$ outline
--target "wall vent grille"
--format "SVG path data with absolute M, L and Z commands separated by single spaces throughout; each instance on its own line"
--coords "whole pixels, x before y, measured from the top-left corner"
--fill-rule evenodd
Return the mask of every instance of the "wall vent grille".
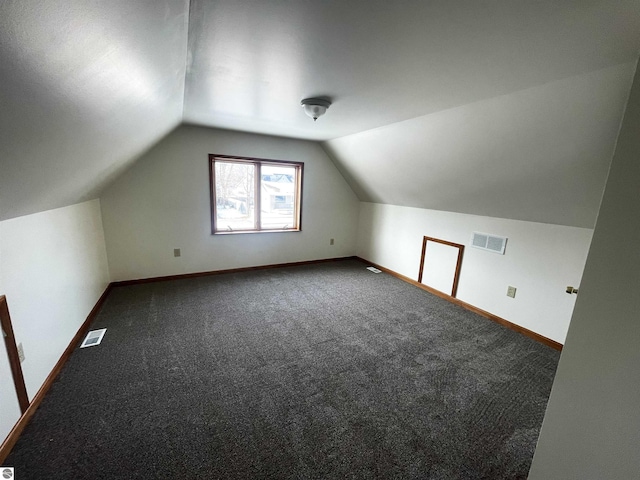
M 99 345 L 103 338 L 106 331 L 106 328 L 102 329 L 96 330 L 89 332 L 80 346 L 82 348 Z
M 495 253 L 504 255 L 505 250 L 507 241 L 507 238 L 494 235 L 487 234 L 485 233 L 473 232 L 471 242 L 471 246 L 477 248 Z

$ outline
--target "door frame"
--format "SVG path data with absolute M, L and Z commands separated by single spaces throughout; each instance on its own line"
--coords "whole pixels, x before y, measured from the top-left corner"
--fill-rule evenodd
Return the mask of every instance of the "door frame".
M 458 253 L 452 288 L 450 296 L 455 298 L 456 296 L 459 280 L 462 261 L 464 250 L 464 245 L 444 240 L 426 236 L 424 235 L 419 270 L 418 283 L 422 283 L 422 279 L 423 275 L 425 258 L 427 246 L 427 242 L 430 241 L 450 246 L 458 249 Z
M 4 340 L 14 382 L 15 389 L 22 414 L 24 414 L 29 406 L 29 401 L 27 393 L 17 347 L 13 330 L 6 297 L 3 294 L 0 298 L 0 322 L 2 329 Z

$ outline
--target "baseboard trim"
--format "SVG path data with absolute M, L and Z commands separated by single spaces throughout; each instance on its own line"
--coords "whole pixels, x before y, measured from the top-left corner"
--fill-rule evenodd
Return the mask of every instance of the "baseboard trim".
M 84 337 L 89 329 L 92 322 L 95 318 L 112 288 L 110 283 L 101 295 L 83 323 L 78 330 L 54 367 L 36 394 L 26 410 L 21 416 L 0 447 L 0 465 L 4 462 L 24 429 L 34 414 L 52 385 L 78 344 Z
M 216 275 L 260 270 L 278 268 L 299 266 L 323 263 L 358 258 L 354 256 L 349 256 L 345 257 L 340 257 L 285 263 L 256 266 L 219 270 L 190 273 L 137 279 L 112 282 L 110 286 L 114 287 L 135 285 L 158 282 L 185 279 Z
M 385 267 L 376 264 L 360 257 L 354 257 L 362 262 L 375 267 L 391 275 L 437 296 L 491 320 L 503 326 L 535 340 L 556 350 L 561 351 L 563 347 L 562 344 L 511 322 L 505 319 L 439 291 Z

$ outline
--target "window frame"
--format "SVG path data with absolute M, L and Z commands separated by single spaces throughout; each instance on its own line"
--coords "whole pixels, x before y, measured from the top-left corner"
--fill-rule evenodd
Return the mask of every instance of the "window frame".
M 211 235 L 223 235 L 265 233 L 302 232 L 302 209 L 303 187 L 304 162 L 278 160 L 216 154 L 209 154 L 209 177 L 210 195 Z M 229 231 L 216 231 L 217 211 L 215 165 L 216 161 L 249 165 L 254 165 L 256 169 L 256 175 L 254 175 L 254 222 L 255 228 Z M 262 175 L 261 170 L 263 165 L 284 166 L 296 168 L 294 200 L 294 227 L 282 229 L 261 228 L 261 200 L 262 193 L 261 189 Z

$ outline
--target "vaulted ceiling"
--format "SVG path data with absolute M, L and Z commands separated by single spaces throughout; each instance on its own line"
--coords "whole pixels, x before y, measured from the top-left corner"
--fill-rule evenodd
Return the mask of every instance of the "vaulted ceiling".
M 0 5 L 0 220 L 92 199 L 140 155 L 181 122 L 320 141 L 362 200 L 578 226 L 593 226 L 640 45 L 640 3 L 636 0 L 449 1 L 397 2 L 370 0 L 285 1 L 281 0 L 4 0 Z M 334 100 L 326 115 L 314 123 L 301 111 L 300 99 L 319 94 Z

